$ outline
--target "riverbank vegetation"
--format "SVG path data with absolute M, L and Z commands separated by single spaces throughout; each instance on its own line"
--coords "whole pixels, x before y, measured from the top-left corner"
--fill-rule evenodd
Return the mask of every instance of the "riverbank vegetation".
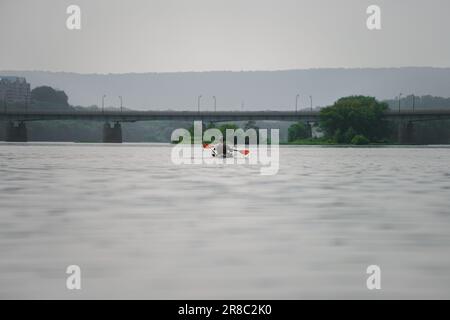
M 320 114 L 320 120 L 318 130 L 323 133 L 323 138 L 309 138 L 312 134 L 307 125 L 300 123 L 296 123 L 289 128 L 289 142 L 293 144 L 341 144 L 364 145 L 371 143 L 387 142 L 391 134 L 391 129 L 389 123 L 383 118 L 383 114 L 388 108 L 388 104 L 377 101 L 374 97 L 358 96 L 350 96 L 339 99 L 331 106 L 321 109 Z M 315 130 L 312 127 L 311 131 Z

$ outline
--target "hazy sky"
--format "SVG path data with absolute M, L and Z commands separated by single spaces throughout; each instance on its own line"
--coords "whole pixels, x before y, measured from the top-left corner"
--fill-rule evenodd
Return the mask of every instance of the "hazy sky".
M 444 0 L 126 0 L 0 0 L 0 70 L 41 70 L 89 73 L 111 73 L 224 70 L 268 70 L 334 67 L 380 67 L 425 66 L 450 67 L 450 0 Z M 80 5 L 82 12 L 82 31 L 69 31 L 66 27 L 66 8 L 71 4 Z M 382 31 L 369 31 L 366 26 L 366 8 L 372 4 L 378 4 L 382 10 Z

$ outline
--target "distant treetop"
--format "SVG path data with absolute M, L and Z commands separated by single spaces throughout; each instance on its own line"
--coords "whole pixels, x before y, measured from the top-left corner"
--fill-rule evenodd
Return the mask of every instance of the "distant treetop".
M 64 91 L 55 90 L 52 87 L 46 86 L 35 87 L 31 92 L 31 100 L 42 103 L 48 103 L 53 105 L 64 106 L 69 106 L 68 97 Z

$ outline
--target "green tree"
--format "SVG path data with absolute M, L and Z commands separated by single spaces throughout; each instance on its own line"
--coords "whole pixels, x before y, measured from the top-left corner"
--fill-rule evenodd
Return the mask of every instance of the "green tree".
M 301 139 L 304 139 L 309 137 L 309 130 L 305 124 L 301 122 L 299 122 L 292 125 L 288 128 L 288 141 L 291 142 Z
M 203 125 L 202 130 L 203 132 L 208 129 L 215 128 L 219 130 L 222 134 L 224 141 L 226 141 L 226 131 L 227 129 L 231 129 L 236 130 L 240 128 L 237 125 L 233 124 L 223 124 L 219 126 L 217 126 L 213 123 L 209 123 L 207 126 L 204 122 Z M 192 138 L 192 143 L 194 140 L 194 126 L 192 125 L 187 129 L 190 133 Z M 203 142 L 209 143 L 213 143 L 215 142 L 213 141 L 204 141 Z
M 351 144 L 356 145 L 366 145 L 370 143 L 370 142 L 365 136 L 361 135 L 356 135 L 352 138 L 351 143 Z
M 39 104 L 49 104 L 55 106 L 68 107 L 69 105 L 68 101 L 68 97 L 64 91 L 55 90 L 52 87 L 46 86 L 35 87 L 31 92 L 31 99 Z
M 235 137 L 235 141 L 226 141 L 226 130 L 229 129 L 236 130 L 240 128 L 237 125 L 233 124 L 223 124 L 218 127 L 218 128 L 221 132 L 223 136 L 224 141 L 230 144 L 236 143 L 236 139 Z
M 244 130 L 253 129 L 255 129 L 257 132 L 259 129 L 259 127 L 257 126 L 255 121 L 254 120 L 250 120 L 247 122 L 246 123 L 244 127 Z
M 369 141 L 374 142 L 382 140 L 389 136 L 390 132 L 388 123 L 384 118 L 384 113 L 388 107 L 386 103 L 378 102 L 374 97 L 360 96 L 352 96 L 339 99 L 334 105 L 321 110 L 320 119 L 322 127 L 326 135 L 339 143 L 350 143 L 355 136 L 360 135 L 366 137 Z

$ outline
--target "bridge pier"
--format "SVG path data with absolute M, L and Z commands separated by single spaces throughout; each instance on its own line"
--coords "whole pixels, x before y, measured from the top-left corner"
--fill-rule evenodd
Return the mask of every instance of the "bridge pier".
M 407 123 L 403 122 L 399 123 L 398 126 L 398 142 L 401 144 L 410 144 L 414 143 L 414 126 L 413 122 L 409 121 Z
M 109 122 L 105 122 L 103 128 L 103 142 L 106 143 L 122 143 L 122 133 L 121 124 L 117 121 L 112 127 Z
M 10 121 L 6 124 L 6 128 L 5 141 L 10 142 L 26 142 L 28 141 L 27 130 L 25 122 L 21 121 L 17 123 L 13 122 L 14 121 Z

